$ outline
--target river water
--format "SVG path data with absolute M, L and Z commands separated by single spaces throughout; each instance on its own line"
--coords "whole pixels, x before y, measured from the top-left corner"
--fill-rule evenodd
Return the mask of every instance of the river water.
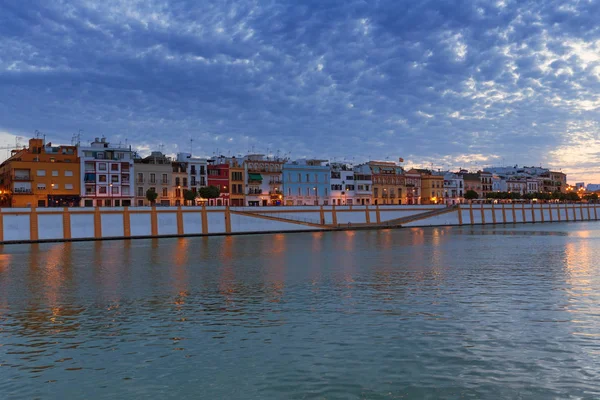
M 0 246 L 0 397 L 10 399 L 124 398 L 289 399 L 505 399 L 600 398 L 600 222 L 491 227 L 465 227 L 221 237 Z

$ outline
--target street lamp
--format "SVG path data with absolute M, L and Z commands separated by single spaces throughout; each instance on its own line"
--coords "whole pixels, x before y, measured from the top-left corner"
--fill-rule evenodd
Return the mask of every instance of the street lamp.
M 113 187 L 112 181 L 109 185 L 109 191 L 110 205 L 112 208 L 112 185 Z
M 313 187 L 314 193 L 315 191 L 316 205 L 320 204 L 319 203 L 318 198 L 317 189 L 316 187 Z

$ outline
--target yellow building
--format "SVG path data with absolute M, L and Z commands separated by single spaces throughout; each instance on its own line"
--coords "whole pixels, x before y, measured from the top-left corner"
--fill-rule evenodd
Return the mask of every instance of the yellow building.
M 373 198 L 371 204 L 375 205 L 402 204 L 402 199 L 406 181 L 403 168 L 392 162 L 371 161 L 367 163 L 371 171 L 372 179 Z
M 78 206 L 80 199 L 80 165 L 76 146 L 52 146 L 51 143 L 45 144 L 43 139 L 36 138 L 29 141 L 29 147 L 19 150 L 13 150 L 11 157 L 0 165 L 0 190 L 2 194 L 0 198 L 0 206 L 7 207 L 47 207 Z
M 226 163 L 229 164 L 229 176 L 230 198 L 230 206 L 245 206 L 245 169 L 242 160 L 237 159 L 234 157 L 226 160 Z
M 424 169 L 416 169 L 421 175 L 421 204 L 425 204 L 429 205 L 434 204 L 443 204 L 444 184 L 444 177 L 441 175 L 434 175 L 430 170 Z

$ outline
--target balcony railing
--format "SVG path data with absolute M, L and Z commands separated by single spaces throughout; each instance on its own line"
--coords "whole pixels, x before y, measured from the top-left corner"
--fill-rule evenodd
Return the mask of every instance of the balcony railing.
M 258 189 L 249 189 L 247 193 L 249 195 L 260 195 L 262 194 L 262 190 Z
M 281 195 L 284 193 L 280 190 L 273 190 L 269 192 L 269 194 L 274 195 Z
M 28 188 L 14 188 L 13 193 L 13 194 L 17 195 L 22 194 L 30 194 L 32 193 L 32 189 Z
M 27 175 L 28 176 L 22 175 L 23 176 L 18 176 L 14 175 L 12 179 L 14 181 L 32 181 L 32 180 L 31 176 Z

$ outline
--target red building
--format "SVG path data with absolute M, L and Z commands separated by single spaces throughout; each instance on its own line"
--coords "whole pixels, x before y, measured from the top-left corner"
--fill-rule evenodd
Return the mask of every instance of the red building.
M 229 169 L 229 164 L 209 164 L 207 169 L 208 175 L 208 185 L 218 187 L 220 191 L 220 197 L 215 199 L 208 199 L 208 205 L 215 206 L 230 205 Z

